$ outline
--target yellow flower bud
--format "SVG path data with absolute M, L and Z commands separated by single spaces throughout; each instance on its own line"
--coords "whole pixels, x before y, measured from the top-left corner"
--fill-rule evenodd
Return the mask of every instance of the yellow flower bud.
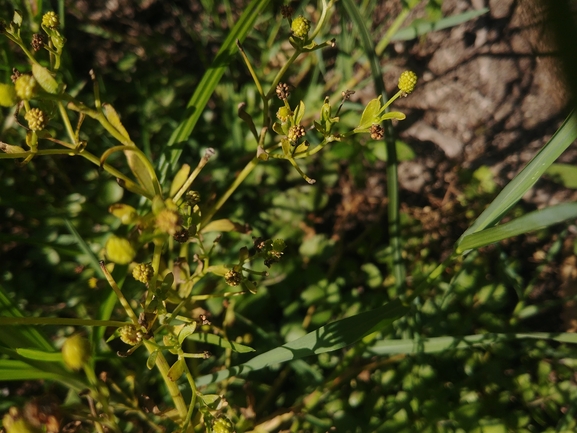
M 115 263 L 122 265 L 128 264 L 135 258 L 136 252 L 134 248 L 131 244 L 128 239 L 124 238 L 113 235 L 107 241 L 105 247 L 106 254 L 109 260 Z
M 59 26 L 59 20 L 58 16 L 55 12 L 51 11 L 50 11 L 46 13 L 45 13 L 42 18 L 42 25 L 48 28 L 58 28 Z
M 410 94 L 414 89 L 416 85 L 417 81 L 417 75 L 412 71 L 404 71 L 399 78 L 398 84 L 398 88 L 406 95 Z
M 62 347 L 62 354 L 65 364 L 72 369 L 78 370 L 84 366 L 91 356 L 91 350 L 89 341 L 77 334 L 67 339 Z
M 36 94 L 37 84 L 36 79 L 31 75 L 25 74 L 21 74 L 15 82 L 15 90 L 16 94 L 20 99 L 25 100 L 29 100 L 33 98 Z
M 13 106 L 17 103 L 16 93 L 15 89 L 13 85 L 9 84 L 0 83 L 0 106 L 9 107 Z
M 293 35 L 301 39 L 305 39 L 307 36 L 311 26 L 311 24 L 309 20 L 302 16 L 299 16 L 292 21 L 291 28 Z
M 34 131 L 39 131 L 44 129 L 47 125 L 48 121 L 47 117 L 43 111 L 37 108 L 32 108 L 24 116 L 28 123 L 29 128 Z

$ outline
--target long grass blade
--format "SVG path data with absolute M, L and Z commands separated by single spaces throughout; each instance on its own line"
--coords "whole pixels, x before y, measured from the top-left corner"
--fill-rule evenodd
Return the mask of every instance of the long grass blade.
M 370 311 L 330 323 L 293 341 L 259 355 L 245 363 L 227 370 L 223 370 L 217 373 L 203 376 L 197 379 L 197 386 L 205 385 L 218 382 L 230 377 L 244 374 L 264 368 L 271 365 L 285 362 L 313 355 L 337 350 L 352 344 L 369 334 L 389 325 L 395 320 L 404 315 L 409 310 L 398 299 L 386 305 Z
M 537 181 L 547 169 L 572 143 L 577 137 L 577 111 L 572 111 L 563 124 L 557 131 L 551 139 L 523 169 L 501 192 L 469 228 L 464 233 L 457 242 L 457 246 L 460 250 L 464 250 L 461 246 L 467 236 L 485 229 L 498 223 L 501 219 L 522 197 Z
M 491 334 L 471 335 L 459 337 L 440 337 L 418 340 L 409 339 L 393 340 L 384 340 L 367 349 L 366 356 L 383 355 L 425 353 L 432 353 L 450 350 L 463 349 L 491 345 L 499 342 L 526 339 L 551 340 L 561 343 L 577 343 L 577 334 L 573 333 L 519 333 L 515 334 L 497 333 L 489 333 Z
M 477 232 L 465 237 L 455 252 L 460 253 L 466 250 L 479 248 L 508 238 L 547 227 L 568 220 L 577 218 L 577 203 L 565 203 L 529 213 L 504 224 Z
M 400 211 L 398 175 L 398 159 L 396 149 L 394 131 L 390 122 L 385 122 L 384 126 L 386 131 L 385 137 L 385 141 L 387 153 L 387 172 L 388 212 L 389 236 L 392 249 L 393 263 L 393 274 L 395 278 L 395 285 L 400 288 L 404 286 L 406 278 L 406 271 L 402 254 L 402 250 L 400 230 Z M 382 77 L 382 74 L 379 61 L 375 53 L 374 45 L 364 19 L 363 19 L 355 2 L 351 0 L 343 0 L 343 4 L 349 16 L 353 22 L 358 32 L 366 55 L 369 61 L 376 91 L 383 96 L 384 102 L 388 99 Z
M 253 0 L 248 5 L 222 45 L 216 57 L 198 85 L 187 106 L 187 116 L 174 131 L 167 144 L 170 150 L 162 155 L 159 161 L 159 172 L 162 185 L 169 171 L 174 169 L 182 152 L 181 148 L 175 145 L 184 141 L 189 137 L 202 113 L 206 104 L 221 78 L 231 59 L 238 49 L 236 44 L 237 40 L 243 41 L 248 33 L 252 30 L 256 21 L 271 0 Z
M 415 20 L 409 25 L 401 29 L 392 36 L 391 41 L 405 41 L 413 39 L 428 33 L 454 27 L 471 20 L 488 12 L 489 8 L 483 8 L 478 10 L 469 11 L 456 15 L 443 18 L 437 21 L 431 22 L 420 20 Z

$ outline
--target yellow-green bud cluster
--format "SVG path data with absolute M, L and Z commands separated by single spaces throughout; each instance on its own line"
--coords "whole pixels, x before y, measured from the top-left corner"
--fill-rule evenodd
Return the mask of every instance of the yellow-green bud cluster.
M 141 342 L 143 336 L 141 331 L 137 330 L 134 325 L 127 325 L 119 329 L 120 338 L 125 344 L 133 346 Z
M 201 197 L 199 192 L 197 191 L 188 191 L 185 196 L 185 200 L 188 205 L 193 206 L 197 204 L 201 201 Z
M 152 278 L 154 274 L 154 269 L 151 263 L 140 263 L 135 266 L 132 272 L 132 276 L 137 280 L 145 284 L 149 282 Z
M 227 271 L 224 276 L 225 280 L 226 283 L 230 286 L 238 286 L 242 281 L 242 274 L 234 269 L 230 269 L 232 270 Z
M 36 79 L 31 75 L 25 74 L 21 74 L 15 82 L 15 88 L 16 94 L 20 99 L 25 100 L 29 100 L 33 98 L 36 94 L 37 84 Z
M 278 110 L 276 114 L 277 119 L 281 121 L 282 123 L 286 123 L 288 120 L 290 115 L 292 114 L 290 110 L 285 106 L 281 106 Z
M 28 123 L 29 128 L 33 131 L 38 131 L 43 130 L 46 126 L 48 121 L 47 117 L 43 111 L 37 108 L 32 108 L 24 116 Z
M 414 89 L 416 85 L 417 81 L 417 75 L 412 71 L 404 71 L 399 78 L 398 84 L 398 88 L 406 95 L 410 94 Z
M 58 15 L 54 12 L 50 11 L 43 15 L 42 20 L 42 25 L 48 28 L 52 28 L 52 29 L 60 27 L 59 26 L 59 20 Z
M 235 431 L 233 423 L 225 416 L 224 415 L 220 415 L 214 422 L 213 426 L 212 428 L 214 433 L 234 433 Z
M 306 132 L 305 128 L 301 125 L 294 125 L 290 127 L 288 132 L 287 137 L 290 141 L 295 142 L 306 134 Z
M 167 209 L 162 209 L 156 217 L 156 228 L 162 232 L 173 236 L 177 231 L 180 227 L 180 217 L 177 211 Z
M 62 356 L 66 365 L 72 369 L 78 370 L 84 366 L 91 356 L 91 349 L 89 341 L 77 334 L 68 338 L 62 347 Z
M 309 20 L 302 16 L 299 16 L 292 21 L 291 28 L 294 36 L 302 39 L 306 39 L 311 26 L 311 24 Z

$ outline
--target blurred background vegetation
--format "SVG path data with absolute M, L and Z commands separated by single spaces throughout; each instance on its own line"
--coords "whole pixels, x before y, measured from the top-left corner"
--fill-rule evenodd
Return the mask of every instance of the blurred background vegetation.
M 440 279 L 412 303 L 410 313 L 383 332 L 381 339 L 414 339 L 415 345 L 394 356 L 362 346 L 276 366 L 207 389 L 225 395 L 239 431 L 438 432 L 575 431 L 577 407 L 575 347 L 567 344 L 522 338 L 521 333 L 575 331 L 576 226 L 566 224 L 476 250 L 447 269 Z M 251 237 L 284 238 L 288 245 L 281 264 L 274 267 L 256 295 L 234 298 L 206 303 L 213 324 L 228 322 L 227 336 L 264 352 L 334 320 L 376 307 L 410 293 L 451 251 L 455 241 L 492 199 L 524 160 L 521 156 L 547 140 L 567 113 L 567 100 L 562 98 L 537 128 L 520 130 L 497 150 L 490 145 L 505 132 L 490 124 L 478 125 L 470 142 L 483 135 L 485 147 L 465 150 L 453 159 L 431 139 L 423 140 L 402 133 L 427 116 L 423 94 L 400 104 L 409 117 L 401 127 L 397 148 L 401 160 L 417 162 L 428 169 L 416 173 L 428 181 L 418 189 L 401 183 L 402 237 L 408 280 L 402 294 L 391 279 L 392 259 L 387 230 L 384 144 L 358 137 L 331 147 L 306 168 L 318 183 L 309 186 L 289 165 L 272 162 L 259 165 L 218 214 L 252 226 L 251 235 L 225 234 L 217 247 L 224 262 L 234 262 L 239 248 L 252 244 Z M 131 137 L 154 162 L 161 159 L 173 130 L 185 116 L 184 106 L 241 12 L 245 1 L 178 1 L 54 2 L 1 0 L 0 18 L 10 21 L 13 7 L 20 8 L 34 30 L 40 9 L 63 11 L 63 29 L 68 41 L 63 71 L 71 93 L 92 104 L 89 69 L 96 70 L 103 99 L 116 107 Z M 26 315 L 94 318 L 110 296 L 107 284 L 89 284 L 96 275 L 65 224 L 69 219 L 97 256 L 109 233 L 123 229 L 106 207 L 121 200 L 138 208 L 138 201 L 84 159 L 65 157 L 37 158 L 24 168 L 5 160 L 0 166 L 0 282 Z M 251 158 L 255 145 L 245 124 L 236 116 L 238 104 L 246 101 L 249 114 L 259 113 L 257 91 L 240 56 L 235 55 L 189 139 L 182 146 L 181 162 L 195 165 L 208 146 L 218 151 L 194 186 L 207 201 L 222 192 Z M 341 93 L 344 84 L 358 93 L 345 107 L 341 122 L 353 126 L 365 103 L 375 96 L 366 59 L 349 17 L 338 4 L 327 34 L 336 39 L 336 48 L 315 53 L 296 63 L 289 74 L 293 102 L 302 99 L 313 114 L 319 110 L 325 96 Z M 411 67 L 429 86 L 442 76 L 427 77 L 439 33 L 453 42 L 456 50 L 469 50 L 466 38 L 499 32 L 496 38 L 513 35 L 515 19 L 539 16 L 526 1 L 522 12 L 517 1 L 501 17 L 495 10 L 453 29 L 394 42 L 384 51 L 381 61 L 388 90 L 394 90 L 396 72 Z M 435 1 L 410 2 L 365 0 L 359 6 L 377 44 L 398 14 L 411 10 L 404 24 L 436 21 L 447 15 L 461 13 L 483 2 Z M 264 81 L 269 81 L 287 58 L 287 27 L 280 19 L 280 2 L 272 2 L 242 45 Z M 101 352 L 98 367 L 135 396 L 146 396 L 161 408 L 171 402 L 156 390 L 158 378 L 146 368 L 145 355 L 138 352 L 119 363 L 111 352 Z M 0 413 L 44 394 L 71 405 L 64 390 L 51 382 L 2 382 Z M 548 198 L 574 199 L 574 171 L 559 168 L 536 187 Z M 27 69 L 24 57 L 0 38 L 0 80 L 7 83 L 14 67 Z M 92 152 L 99 155 L 112 144 L 95 122 L 86 121 L 84 133 Z M 24 136 L 9 109 L 1 109 L 1 141 L 21 143 Z M 419 345 L 428 338 L 466 336 L 485 333 L 488 338 L 457 349 L 458 338 L 444 348 Z M 213 350 L 213 357 L 193 365 L 199 376 L 228 362 L 226 352 Z M 75 329 L 45 326 L 41 330 L 58 344 Z M 515 207 L 516 217 L 541 205 L 537 193 Z M 294 10 L 314 18 L 315 5 L 294 2 Z M 149 431 L 146 425 L 134 417 L 124 431 Z M 224 290 L 215 279 L 207 278 L 201 291 Z M 137 282 L 126 280 L 122 291 L 139 297 Z M 124 171 L 124 157 L 114 155 L 107 161 Z M 476 92 L 476 82 L 460 82 L 467 91 Z M 233 365 L 249 359 L 252 355 L 235 355 Z M 575 164 L 574 149 L 562 162 Z M 125 349 L 115 340 L 112 351 Z

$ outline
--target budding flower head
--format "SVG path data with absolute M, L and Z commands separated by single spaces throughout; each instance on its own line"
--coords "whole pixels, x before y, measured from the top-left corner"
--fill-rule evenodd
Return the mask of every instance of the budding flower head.
M 301 125 L 294 125 L 290 127 L 288 132 L 287 137 L 291 142 L 295 142 L 306 134 L 306 132 L 305 128 Z
M 141 331 L 137 330 L 134 325 L 127 325 L 122 327 L 119 331 L 120 335 L 120 338 L 125 344 L 133 346 L 141 342 L 143 336 Z
M 277 86 L 276 85 L 275 91 L 279 99 L 284 100 L 288 99 L 288 98 L 290 94 L 290 89 L 288 84 L 280 82 Z
M 237 286 L 241 283 L 242 279 L 242 274 L 234 269 L 230 269 L 232 270 L 227 271 L 224 276 L 225 280 L 226 283 L 230 286 Z
M 33 131 L 38 131 L 43 130 L 46 126 L 48 121 L 47 117 L 43 111 L 37 108 L 32 108 L 24 116 L 28 123 L 29 128 Z
M 91 356 L 91 350 L 89 341 L 77 334 L 67 339 L 62 347 L 62 354 L 65 364 L 72 369 L 77 370 L 84 366 Z
M 311 26 L 311 24 L 309 20 L 302 16 L 299 16 L 292 21 L 291 28 L 294 36 L 302 39 L 306 39 Z
M 212 429 L 214 433 L 234 433 L 235 431 L 233 423 L 225 416 L 223 415 L 219 415 L 219 416 L 214 422 Z
M 34 51 L 37 52 L 44 47 L 46 40 L 45 35 L 44 35 L 40 33 L 35 33 L 32 38 L 31 45 Z
M 58 16 L 55 12 L 51 11 L 50 11 L 43 15 L 42 20 L 42 25 L 48 28 L 52 28 L 52 29 L 60 27 L 59 26 L 59 20 Z
M 281 106 L 278 110 L 276 114 L 276 116 L 282 123 L 286 123 L 288 121 L 289 117 L 291 114 L 290 110 L 285 106 Z
M 128 239 L 119 237 L 114 235 L 107 240 L 105 247 L 106 254 L 109 260 L 113 262 L 118 264 L 123 265 L 130 263 L 134 258 L 136 254 L 136 251 Z
M 193 206 L 197 204 L 201 201 L 201 197 L 199 192 L 197 191 L 188 191 L 185 196 L 185 200 L 188 205 L 192 207 Z
M 133 277 L 138 281 L 146 284 L 151 280 L 154 273 L 154 269 L 151 263 L 140 263 L 135 266 L 132 272 Z
M 405 96 L 411 93 L 414 89 L 416 85 L 417 81 L 417 75 L 412 71 L 404 71 L 400 76 L 398 82 L 398 88 L 402 91 Z
M 37 83 L 35 78 L 31 75 L 26 74 L 22 74 L 16 79 L 15 84 L 15 88 L 16 94 L 20 99 L 25 100 L 29 100 L 33 98 L 36 93 Z
M 375 140 L 379 140 L 383 138 L 384 136 L 384 131 L 383 127 L 377 124 L 372 124 L 370 130 L 370 134 L 372 139 Z
M 162 209 L 156 217 L 156 228 L 162 232 L 173 236 L 177 231 L 180 227 L 180 217 L 177 211 L 167 209 Z

